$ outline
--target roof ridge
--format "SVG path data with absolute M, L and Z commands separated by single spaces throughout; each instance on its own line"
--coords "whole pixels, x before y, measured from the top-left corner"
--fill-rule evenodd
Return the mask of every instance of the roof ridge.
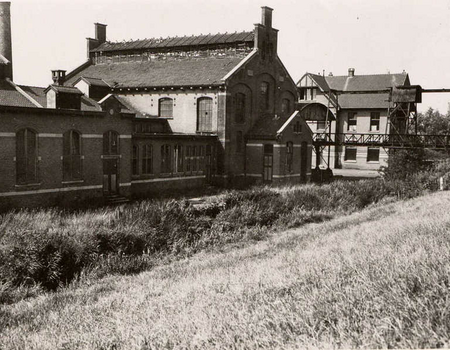
M 374 76 L 383 76 L 402 75 L 406 75 L 409 73 L 405 72 L 400 72 L 402 73 L 386 73 L 368 74 L 356 74 L 352 77 L 357 77 Z M 327 78 L 340 77 L 345 78 L 350 77 L 347 75 L 329 75 L 323 77 Z M 314 73 L 309 73 L 312 74 Z
M 20 84 L 16 84 L 17 86 L 22 87 L 38 88 L 42 89 L 46 89 L 45 87 L 39 86 L 30 85 Z
M 138 39 L 134 40 L 133 39 L 127 40 L 123 39 L 122 41 L 107 41 L 104 43 L 111 44 L 120 44 L 125 42 L 126 43 L 132 43 L 141 41 L 141 42 L 150 40 L 151 41 L 161 41 L 171 39 L 181 38 L 188 37 L 192 37 L 211 36 L 220 35 L 222 36 L 226 34 L 238 34 L 247 33 L 249 34 L 254 32 L 252 30 L 248 31 L 242 30 L 244 31 L 236 31 L 232 33 L 225 32 L 223 33 L 217 32 L 219 33 L 214 34 L 210 33 L 206 34 L 201 33 L 199 34 L 186 35 L 180 36 L 179 35 L 163 37 L 154 37 L 142 39 Z
M 18 92 L 30 102 L 34 105 L 39 108 L 43 108 L 43 106 L 39 103 L 32 97 L 29 95 L 22 89 L 11 80 L 12 79 L 6 78 L 5 80 Z

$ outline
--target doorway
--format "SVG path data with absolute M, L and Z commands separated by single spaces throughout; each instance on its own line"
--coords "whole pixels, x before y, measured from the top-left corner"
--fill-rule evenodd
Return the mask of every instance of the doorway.
M 273 145 L 267 144 L 265 146 L 264 144 L 263 165 L 263 182 L 266 183 L 271 183 L 273 178 Z

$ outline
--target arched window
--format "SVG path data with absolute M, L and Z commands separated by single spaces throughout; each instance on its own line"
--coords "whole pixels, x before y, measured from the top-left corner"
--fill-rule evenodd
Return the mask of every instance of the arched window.
M 159 99 L 159 111 L 158 115 L 161 117 L 167 117 L 172 118 L 173 116 L 173 99 L 169 98 L 163 98 Z
M 38 179 L 38 169 L 37 165 L 38 157 L 38 142 L 37 133 L 28 128 L 20 130 L 16 134 L 16 179 L 18 184 L 29 184 L 36 183 Z
M 197 109 L 197 132 L 212 132 L 212 98 L 206 97 L 202 97 L 197 100 L 198 104 Z
M 262 81 L 260 87 L 260 109 L 263 111 L 267 111 L 269 108 L 269 83 L 265 81 Z
M 235 122 L 238 123 L 244 123 L 245 121 L 246 101 L 246 96 L 244 93 L 238 92 L 235 96 Z
M 289 173 L 293 171 L 293 143 L 291 142 L 287 142 L 286 145 L 286 169 Z
M 117 132 L 113 131 L 108 131 L 103 134 L 103 154 L 106 155 L 118 155 L 119 153 L 119 135 Z
M 171 158 L 171 146 L 167 144 L 161 146 L 161 167 L 160 172 L 163 173 L 171 173 L 172 171 Z
M 282 99 L 281 108 L 281 113 L 285 115 L 287 114 L 288 116 L 291 112 L 291 102 L 288 98 L 284 98 Z
M 153 148 L 151 144 L 144 144 L 142 148 L 142 174 L 152 174 L 153 172 Z
M 69 130 L 63 134 L 63 181 L 69 181 L 78 180 L 82 179 L 82 166 L 81 143 L 81 137 L 80 133 L 74 130 Z

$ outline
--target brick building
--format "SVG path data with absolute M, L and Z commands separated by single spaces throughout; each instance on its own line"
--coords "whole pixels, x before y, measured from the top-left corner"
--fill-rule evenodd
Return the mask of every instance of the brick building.
M 349 68 L 347 76 L 325 76 L 307 73 L 296 83 L 299 90 L 299 102 L 306 105 L 312 102 L 316 102 L 328 107 L 330 112 L 328 116 L 331 126 L 331 133 L 350 134 L 390 134 L 388 121 L 389 95 L 386 89 L 398 86 L 409 86 L 410 82 L 408 74 L 404 72 L 399 74 L 388 74 L 356 75 L 354 68 Z M 370 170 L 376 170 L 387 165 L 387 152 L 381 147 L 330 146 L 329 164 L 330 168 Z M 309 120 L 308 124 L 314 133 L 329 133 L 324 120 L 317 121 Z M 328 147 L 323 152 L 320 167 L 325 168 L 328 164 Z M 313 168 L 317 164 L 313 158 Z
M 106 25 L 95 23 L 95 39 L 88 39 L 88 60 L 68 74 L 61 70 L 53 71 L 54 84 L 44 88 L 16 85 L 12 80 L 12 58 L 10 46 L 0 46 L 0 144 L 2 148 L 0 174 L 0 207 L 47 204 L 63 201 L 108 195 L 147 195 L 167 189 L 179 189 L 203 186 L 208 182 L 220 184 L 290 182 L 307 181 L 310 175 L 311 161 L 311 130 L 296 109 L 297 87 L 277 55 L 277 30 L 272 27 L 272 8 L 262 7 L 262 21 L 250 32 L 141 40 L 124 43 L 114 43 L 106 41 Z M 2 16 L 0 35 L 10 41 L 9 3 L 0 3 Z

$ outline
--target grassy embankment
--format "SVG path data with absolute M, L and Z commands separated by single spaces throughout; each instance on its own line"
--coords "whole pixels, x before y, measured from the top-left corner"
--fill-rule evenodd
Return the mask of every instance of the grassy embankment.
M 87 278 L 74 282 L 59 291 L 0 307 L 0 349 L 143 349 L 166 348 L 300 348 L 325 346 L 358 347 L 450 347 L 450 233 L 450 192 L 441 192 L 405 201 L 374 205 L 351 215 L 338 216 L 330 221 L 310 224 L 273 235 L 266 235 L 264 240 L 245 244 L 240 247 L 224 246 L 223 251 L 211 250 L 132 276 L 112 276 L 98 280 Z

